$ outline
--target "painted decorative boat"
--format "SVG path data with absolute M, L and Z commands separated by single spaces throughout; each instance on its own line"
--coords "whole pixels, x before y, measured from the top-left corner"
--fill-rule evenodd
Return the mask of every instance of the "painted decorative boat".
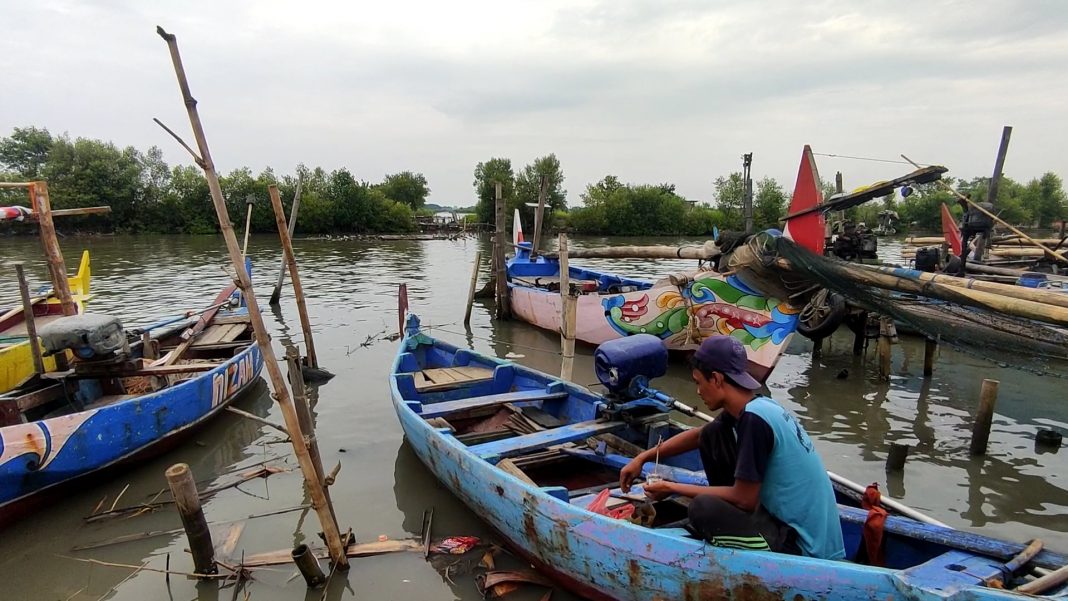
M 106 342 L 113 351 L 101 351 L 104 342 L 94 347 L 75 345 L 71 348 L 77 358 L 69 371 L 47 375 L 31 389 L 18 389 L 0 396 L 0 526 L 7 524 L 59 494 L 67 485 L 109 469 L 157 454 L 177 444 L 183 436 L 218 413 L 258 379 L 263 360 L 252 338 L 248 314 L 232 284 L 218 295 L 212 307 L 198 314 L 176 316 L 128 333 L 111 317 L 89 314 L 58 320 L 38 332 L 47 348 L 68 329 Z
M 1025 549 L 1021 545 L 891 516 L 885 524 L 885 567 L 765 552 L 716 548 L 692 537 L 685 528 L 686 509 L 677 499 L 655 502 L 655 520 L 645 526 L 595 513 L 587 508 L 601 490 L 609 490 L 612 503 L 632 502 L 641 492 L 619 500 L 619 470 L 628 462 L 634 445 L 645 447 L 684 428 L 657 406 L 656 394 L 645 389 L 648 396 L 602 396 L 549 375 L 444 343 L 421 332 L 418 319 L 411 315 L 391 375 L 392 400 L 407 440 L 420 460 L 454 494 L 496 530 L 518 553 L 576 593 L 595 599 L 804 599 L 958 600 L 1021 599 L 1027 596 L 1004 589 L 1019 582 L 1005 563 Z M 660 467 L 670 480 L 706 484 L 697 451 L 664 461 Z M 867 512 L 840 504 L 841 522 L 849 558 L 856 557 Z M 1066 556 L 1042 550 L 1027 564 L 1055 569 L 1068 563 Z
M 26 332 L 23 309 L 19 306 L 3 312 L 0 316 L 0 394 L 10 391 L 35 373 L 32 354 Z M 90 285 L 91 273 L 89 251 L 83 251 L 78 271 L 74 277 L 67 278 L 71 293 L 79 314 L 85 312 L 85 306 L 90 297 Z M 35 323 L 39 328 L 63 316 L 62 305 L 50 288 L 32 298 Z M 44 361 L 45 371 L 56 370 L 55 357 L 47 357 Z

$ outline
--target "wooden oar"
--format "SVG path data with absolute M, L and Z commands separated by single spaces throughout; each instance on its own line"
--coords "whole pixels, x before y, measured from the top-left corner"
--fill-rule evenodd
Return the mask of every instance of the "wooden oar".
M 175 363 L 186 351 L 192 345 L 196 338 L 214 318 L 220 308 L 227 303 L 222 302 L 229 298 L 236 289 L 236 284 L 231 284 L 221 291 L 214 301 L 211 307 L 203 312 L 195 325 L 181 335 L 183 342 L 166 356 L 164 359 L 153 364 L 166 366 Z
M 1068 258 L 1056 252 L 1035 240 L 1010 224 L 957 191 L 953 187 L 941 180 L 937 180 L 945 189 L 964 201 L 972 207 L 1005 226 L 1014 233 L 1038 247 L 1051 257 L 1060 262 L 1064 263 L 1068 263 Z M 920 166 L 901 153 L 902 158 L 917 167 Z

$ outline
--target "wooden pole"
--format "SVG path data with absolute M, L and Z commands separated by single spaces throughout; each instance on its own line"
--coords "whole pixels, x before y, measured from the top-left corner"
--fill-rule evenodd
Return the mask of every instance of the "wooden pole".
M 304 578 L 309 588 L 317 588 L 326 582 L 326 577 L 321 568 L 313 552 L 311 552 L 306 544 L 301 544 L 293 549 L 292 554 L 293 560 L 301 574 Z
M 880 317 L 880 333 L 878 341 L 879 369 L 879 376 L 881 380 L 888 381 L 890 380 L 892 364 L 891 362 L 892 356 L 892 343 L 891 338 L 886 331 L 885 325 L 889 318 Z
M 295 229 L 301 197 L 302 185 L 302 175 L 298 180 L 287 228 L 290 238 L 292 239 Z M 279 274 L 273 291 L 268 304 L 275 305 L 279 303 L 281 291 L 284 281 L 287 265 L 283 254 L 283 259 L 281 263 Z
M 752 233 L 754 227 L 753 208 L 753 192 L 751 174 L 752 153 L 747 153 L 743 155 L 743 178 L 744 192 L 743 206 L 745 229 L 745 233 L 749 234 Z
M 506 319 L 510 317 L 509 299 L 505 258 L 505 250 L 507 246 L 505 238 L 505 225 L 504 202 L 502 196 L 502 186 L 499 182 L 495 182 L 495 235 L 494 250 L 496 271 L 495 295 L 496 299 L 495 310 L 497 319 Z
M 999 380 L 984 379 L 981 388 L 979 404 L 974 424 L 970 449 L 971 455 L 985 455 L 999 386 Z
M 250 195 L 246 199 L 246 205 L 247 207 L 245 228 L 242 249 L 242 256 L 247 257 L 247 249 L 249 238 L 252 213 L 254 201 L 254 197 Z
M 1004 226 L 1014 233 L 1038 247 L 1055 260 L 1064 263 L 1068 263 L 1068 258 L 1055 252 L 1002 219 L 952 188 L 949 184 L 942 180 L 936 180 L 940 185 L 960 199 L 964 200 L 968 204 Z M 904 155 L 902 154 L 902 158 L 918 167 L 920 166 Z
M 191 95 L 180 56 L 175 36 L 165 32 L 161 27 L 156 30 L 167 43 L 183 99 L 198 146 L 203 167 L 222 232 L 236 277 L 236 282 L 244 296 L 259 348 L 274 391 L 274 396 L 282 410 L 286 428 L 291 434 L 294 451 L 303 474 L 312 506 L 316 511 L 323 530 L 329 553 L 336 569 L 347 569 L 348 562 L 332 506 L 329 502 L 322 482 L 317 477 L 312 458 L 305 443 L 294 404 L 280 369 L 265 325 L 228 216 L 225 203 L 200 119 L 196 107 L 196 101 Z
M 36 331 L 33 305 L 24 271 L 24 264 L 20 261 L 9 263 L 15 270 L 21 298 L 24 320 L 35 371 L 38 374 L 43 374 L 45 369 L 40 346 Z
M 534 235 L 532 243 L 531 257 L 536 256 L 538 254 L 543 226 L 544 212 L 545 205 L 547 198 L 549 181 L 548 180 L 548 175 L 544 174 L 541 175 L 538 199 L 538 205 L 536 210 Z
M 921 281 L 941 284 L 952 287 L 987 292 L 1003 296 L 1061 307 L 1068 308 L 1068 296 L 1062 293 L 997 282 L 990 282 L 964 277 L 953 276 L 945 274 L 931 273 L 914 270 L 902 270 L 901 268 L 856 264 L 860 268 L 897 277 L 913 277 Z
M 63 314 L 69 316 L 77 314 L 77 308 L 73 300 L 66 274 L 66 269 L 63 256 L 58 241 L 53 221 L 48 192 L 47 183 L 43 181 L 35 181 L 30 189 L 34 203 L 34 212 L 38 214 L 41 239 L 49 265 L 54 293 L 61 303 Z
M 481 258 L 481 251 L 476 251 L 473 269 L 470 282 L 469 291 L 465 313 L 464 322 L 465 326 L 470 324 L 473 302 L 477 284 L 478 274 L 480 270 Z
M 1004 126 L 1001 140 L 995 164 L 995 168 L 988 187 L 987 200 L 993 207 L 997 205 L 998 190 L 1009 142 L 1011 136 L 1012 126 Z M 976 243 L 975 257 L 979 260 L 984 259 L 984 254 L 989 245 L 989 239 L 990 231 L 981 232 Z
M 710 260 L 722 254 L 718 246 L 712 241 L 708 241 L 701 246 L 682 246 L 681 247 L 661 245 L 635 246 L 620 246 L 578 249 L 570 251 L 570 258 L 645 258 Z M 547 258 L 557 258 L 559 253 L 541 253 Z
M 276 223 L 283 248 L 285 258 L 294 290 L 294 294 L 301 323 L 307 354 L 307 363 L 310 367 L 318 368 L 317 356 L 315 351 L 312 332 L 301 281 L 286 223 L 284 212 L 277 186 L 271 184 L 268 189 L 276 219 Z
M 935 353 L 936 355 L 939 343 L 934 339 L 930 338 L 926 338 L 925 343 L 923 373 L 923 378 L 930 378 L 933 374 Z
M 186 533 L 196 573 L 206 575 L 217 574 L 217 569 L 214 558 L 214 550 L 209 529 L 200 503 L 200 499 L 192 473 L 188 465 L 184 463 L 178 463 L 167 469 L 165 475 Z
M 568 253 L 568 242 L 566 234 L 562 233 L 558 237 L 559 251 L 559 277 L 561 301 L 561 340 L 562 354 L 561 379 L 571 380 L 573 372 L 577 307 L 577 298 L 571 295 L 569 276 Z
M 892 443 L 887 458 L 885 468 L 887 472 L 892 472 L 901 471 L 905 464 L 910 448 L 908 444 Z
M 299 350 L 294 346 L 289 346 L 286 350 L 286 357 L 289 382 L 293 392 L 293 400 L 301 430 L 304 434 L 305 443 L 308 448 L 318 480 L 325 483 L 325 474 L 318 446 L 302 369 L 301 368 Z M 332 504 L 328 488 L 323 489 L 328 502 Z

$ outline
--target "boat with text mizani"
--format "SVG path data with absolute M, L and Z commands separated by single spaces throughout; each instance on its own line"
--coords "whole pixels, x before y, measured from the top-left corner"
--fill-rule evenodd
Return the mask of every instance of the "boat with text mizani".
M 885 519 L 882 567 L 862 564 L 857 558 L 868 512 L 845 505 L 838 505 L 849 561 L 833 561 L 762 551 L 737 550 L 712 546 L 689 534 L 685 502 L 675 497 L 649 504 L 638 486 L 627 495 L 618 488 L 619 473 L 638 447 L 646 448 L 686 427 L 670 418 L 669 410 L 681 405 L 647 384 L 666 370 L 667 350 L 653 337 L 622 339 L 600 346 L 595 357 L 599 379 L 612 392 L 602 395 L 514 363 L 453 346 L 422 333 L 418 319 L 410 314 L 390 379 L 393 404 L 406 437 L 417 456 L 446 487 L 491 526 L 523 557 L 579 595 L 600 599 L 789 599 L 972 600 L 1028 598 L 1011 590 L 1058 593 L 1057 577 L 1068 556 L 894 516 Z M 671 480 L 706 485 L 697 451 L 663 460 L 657 472 Z M 1024 583 L 1022 574 L 1036 568 L 1055 569 L 1051 575 Z M 631 520 L 609 517 L 605 512 L 642 517 Z
M 258 379 L 263 361 L 252 337 L 248 312 L 233 284 L 223 289 L 208 308 L 172 317 L 128 332 L 115 317 L 91 313 L 54 319 L 37 329 L 44 348 L 48 354 L 71 352 L 74 358 L 68 370 L 47 373 L 25 385 L 0 396 L 0 525 L 5 525 L 60 494 L 68 484 L 163 451 L 222 410 Z
M 34 360 L 26 329 L 24 309 L 22 305 L 0 312 L 0 394 L 8 392 L 32 376 L 35 372 Z M 83 313 L 90 294 L 90 285 L 91 273 L 89 251 L 83 251 L 78 270 L 75 276 L 67 278 L 72 300 L 78 314 Z M 31 297 L 34 320 L 38 327 L 42 326 L 63 316 L 63 305 L 50 286 Z M 44 370 L 49 371 L 56 369 L 55 357 L 44 358 Z

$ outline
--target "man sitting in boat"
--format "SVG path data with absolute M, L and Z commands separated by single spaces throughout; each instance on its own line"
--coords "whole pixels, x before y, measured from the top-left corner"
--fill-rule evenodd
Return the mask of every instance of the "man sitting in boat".
M 842 532 L 833 489 L 820 458 L 797 418 L 769 397 L 756 394 L 761 385 L 747 373 L 747 355 L 741 343 L 729 335 L 706 338 L 691 360 L 698 394 L 710 410 L 724 409 L 713 423 L 678 434 L 658 445 L 661 459 L 698 449 L 710 486 L 701 486 L 665 481 L 647 482 L 643 488 L 648 497 L 658 499 L 674 494 L 692 498 L 689 508 L 690 528 L 716 546 L 785 552 L 827 559 L 845 558 Z M 624 492 L 656 453 L 656 448 L 642 452 L 621 471 L 620 484 Z

